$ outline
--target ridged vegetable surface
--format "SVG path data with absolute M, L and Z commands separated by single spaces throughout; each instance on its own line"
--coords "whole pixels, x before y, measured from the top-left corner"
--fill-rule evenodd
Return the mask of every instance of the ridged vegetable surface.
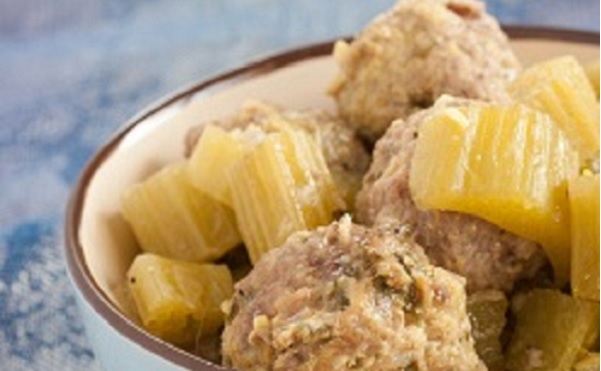
M 439 209 L 467 213 L 480 217 L 522 237 L 541 243 L 554 266 L 556 275 L 561 282 L 569 279 L 570 243 L 567 191 L 567 180 L 578 173 L 578 156 L 561 130 L 544 114 L 521 105 L 503 106 L 474 106 L 447 109 L 425 121 L 420 128 L 410 172 L 410 189 L 413 198 L 418 207 L 426 209 Z
M 570 370 L 583 350 L 593 345 L 599 331 L 599 303 L 591 302 L 574 298 L 555 290 L 537 289 L 528 293 L 514 301 L 514 308 L 517 319 L 516 325 L 506 355 L 507 369 L 511 371 L 540 370 Z
M 572 249 L 571 256 L 571 284 L 573 296 L 598 301 L 600 288 L 599 284 L 600 272 L 599 268 L 600 236 L 599 192 L 600 186 L 599 175 L 582 176 L 570 180 L 569 191 L 571 222 Z
M 525 70 L 510 86 L 510 91 L 513 97 L 518 101 L 549 114 L 553 119 L 565 132 L 583 158 L 593 155 L 599 150 L 599 132 L 600 128 L 599 115 L 599 107 L 596 94 L 581 64 L 572 55 L 551 59 L 535 65 Z
M 224 316 L 220 309 L 221 303 L 233 294 L 233 283 L 229 269 L 225 265 L 205 264 L 199 264 L 168 259 L 154 254 L 145 253 L 137 256 L 128 272 L 128 284 L 144 327 L 151 333 L 165 340 L 182 346 L 191 344 L 199 338 L 215 334 L 223 323 Z
M 283 243 L 290 234 L 299 230 L 312 229 L 318 226 L 327 224 L 332 221 L 338 212 L 344 209 L 344 202 L 338 192 L 323 158 L 321 151 L 310 135 L 302 131 L 283 127 L 280 132 L 270 134 L 229 171 L 229 184 L 232 196 L 232 203 L 243 239 L 253 263 L 257 261 L 264 252 Z
M 241 241 L 232 210 L 193 187 L 188 178 L 187 163 L 178 163 L 167 166 L 144 181 L 132 186 L 124 192 L 122 199 L 122 214 L 133 229 L 142 250 L 155 253 L 172 258 L 201 262 L 219 258 L 234 247 Z

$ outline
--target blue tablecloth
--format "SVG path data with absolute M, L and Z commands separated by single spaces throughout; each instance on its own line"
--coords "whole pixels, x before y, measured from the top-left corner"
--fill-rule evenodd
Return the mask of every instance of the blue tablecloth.
M 176 88 L 255 58 L 296 45 L 355 33 L 372 17 L 392 4 L 394 0 L 237 0 L 188 0 L 180 1 L 158 0 L 53 0 L 0 0 L 0 370 L 90 370 L 98 368 L 85 337 L 66 275 L 62 255 L 62 230 L 64 209 L 69 192 L 83 166 L 95 150 L 127 119 L 146 105 Z M 488 0 L 488 9 L 504 23 L 542 25 L 599 31 L 599 0 Z

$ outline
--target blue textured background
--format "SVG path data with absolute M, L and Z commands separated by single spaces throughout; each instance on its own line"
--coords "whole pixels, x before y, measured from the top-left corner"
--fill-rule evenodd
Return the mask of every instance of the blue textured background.
M 64 209 L 70 189 L 88 158 L 120 124 L 146 105 L 176 88 L 255 58 L 303 43 L 355 33 L 374 15 L 390 6 L 393 0 L 199 0 L 195 1 L 143 0 L 0 0 L 0 370 L 92 370 L 97 368 L 77 313 L 62 261 L 62 228 Z M 504 23 L 544 25 L 599 31 L 599 0 L 488 0 L 488 9 Z

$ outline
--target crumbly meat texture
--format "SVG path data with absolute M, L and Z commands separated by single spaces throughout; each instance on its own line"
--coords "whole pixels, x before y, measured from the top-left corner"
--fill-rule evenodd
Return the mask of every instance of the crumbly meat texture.
M 338 116 L 329 112 L 321 110 L 309 110 L 299 111 L 282 109 L 264 102 L 253 100 L 248 100 L 234 117 L 212 123 L 228 130 L 240 129 L 252 125 L 256 126 L 268 132 L 277 130 L 277 126 L 282 120 L 305 129 L 314 136 L 323 151 L 324 157 L 335 183 L 349 207 L 353 207 L 355 195 L 361 187 L 363 176 L 369 167 L 370 161 L 370 156 L 364 146 L 355 134 L 355 131 L 351 128 Z M 186 155 L 189 156 L 202 133 L 203 126 L 199 126 L 188 133 L 186 140 Z
M 468 319 L 463 278 L 430 264 L 420 247 L 403 236 L 403 231 L 382 231 L 352 224 L 347 216 L 340 221 L 312 232 L 301 232 L 291 236 L 283 246 L 272 250 L 263 257 L 248 276 L 236 284 L 233 299 L 226 306 L 226 323 L 222 338 L 222 352 L 225 365 L 243 370 L 481 370 L 485 368 L 475 352 Z
M 334 55 L 340 67 L 339 75 L 331 85 L 330 93 L 336 98 L 340 115 L 367 137 L 373 140 L 381 136 L 394 119 L 403 118 L 418 110 L 429 107 L 442 94 L 486 100 L 507 100 L 506 83 L 514 78 L 520 68 L 518 60 L 510 48 L 507 37 L 500 28 L 496 20 L 487 14 L 483 3 L 473 0 L 402 0 L 389 11 L 379 16 L 370 24 L 349 44 L 342 41 L 335 46 Z
M 398 225 L 409 225 L 417 242 L 423 246 L 431 262 L 466 277 L 468 291 L 472 292 L 487 289 L 495 289 L 507 292 L 511 291 L 515 283 L 523 279 L 534 278 L 548 263 L 541 246 L 534 242 L 521 238 L 477 217 L 462 213 L 418 209 L 411 197 L 409 186 L 409 174 L 419 125 L 431 114 L 446 107 L 483 103 L 443 96 L 432 108 L 415 113 L 406 120 L 398 120 L 393 123 L 386 133 L 376 144 L 373 161 L 371 166 L 363 181 L 363 187 L 357 196 L 356 212 L 358 221 L 367 225 L 386 225 L 392 228 Z

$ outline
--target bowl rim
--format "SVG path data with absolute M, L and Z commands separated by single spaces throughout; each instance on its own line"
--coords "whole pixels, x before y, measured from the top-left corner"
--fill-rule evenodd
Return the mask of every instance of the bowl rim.
M 64 229 L 64 252 L 67 269 L 73 285 L 93 309 L 97 313 L 116 331 L 130 341 L 180 367 L 188 369 L 221 370 L 232 370 L 210 362 L 176 347 L 149 334 L 122 313 L 111 301 L 95 281 L 85 261 L 82 243 L 78 237 L 88 188 L 96 172 L 111 155 L 132 129 L 160 111 L 174 104 L 184 102 L 201 92 L 210 95 L 253 78 L 308 59 L 326 56 L 331 53 L 333 45 L 339 38 L 332 40 L 310 44 L 262 58 L 230 71 L 218 74 L 211 78 L 199 80 L 168 95 L 143 109 L 129 120 L 98 149 L 87 162 L 74 185 L 67 205 Z M 600 44 L 600 33 L 557 28 L 505 25 L 501 27 L 511 39 L 532 39 L 562 41 L 586 44 Z

